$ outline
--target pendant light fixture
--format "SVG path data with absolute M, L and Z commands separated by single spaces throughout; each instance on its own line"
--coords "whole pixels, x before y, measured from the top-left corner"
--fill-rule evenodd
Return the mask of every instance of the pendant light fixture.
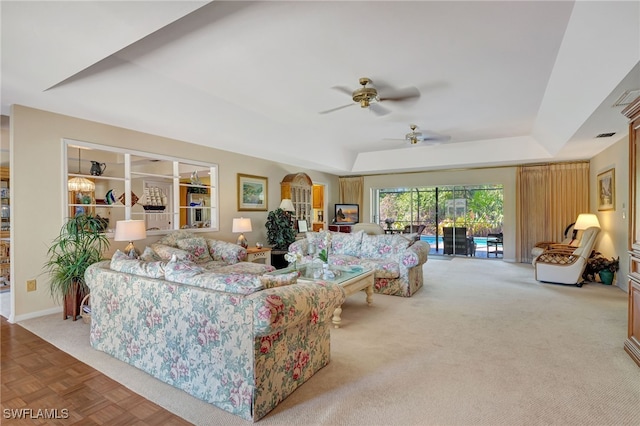
M 78 192 L 90 192 L 95 191 L 95 186 L 94 182 L 82 177 L 74 177 L 68 180 L 68 190 Z M 82 149 L 78 148 L 78 174 L 82 173 L 80 165 L 81 161 L 81 150 Z

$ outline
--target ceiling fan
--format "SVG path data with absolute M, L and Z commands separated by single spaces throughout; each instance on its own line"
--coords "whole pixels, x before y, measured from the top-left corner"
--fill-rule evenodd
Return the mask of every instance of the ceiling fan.
M 410 125 L 411 132 L 406 134 L 404 140 L 408 141 L 412 146 L 420 142 L 424 142 L 430 145 L 436 145 L 447 141 L 451 139 L 451 137 L 447 135 L 443 135 L 433 132 L 426 132 L 417 131 L 418 126 L 414 124 Z M 393 140 L 402 140 L 400 139 L 390 139 Z
M 362 87 L 352 91 L 348 88 L 343 86 L 336 86 L 332 87 L 352 97 L 353 103 L 348 104 L 320 112 L 320 114 L 325 114 L 358 104 L 363 108 L 368 108 L 378 115 L 384 115 L 389 113 L 390 111 L 378 104 L 383 101 L 405 101 L 420 98 L 420 92 L 416 87 L 411 87 L 403 89 L 393 89 L 381 83 L 377 84 L 378 89 L 374 88 L 372 80 L 366 77 L 362 77 L 358 80 Z

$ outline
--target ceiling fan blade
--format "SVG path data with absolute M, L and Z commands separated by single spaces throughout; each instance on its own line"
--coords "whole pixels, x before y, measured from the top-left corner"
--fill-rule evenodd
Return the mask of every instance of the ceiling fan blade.
M 345 108 L 356 105 L 358 105 L 354 103 L 350 103 L 352 104 L 348 104 L 338 107 L 323 111 L 319 112 L 321 114 L 325 114 L 329 113 Z
M 426 142 L 431 141 L 445 142 L 450 140 L 451 136 L 447 135 L 443 135 L 435 133 L 431 133 L 427 134 L 423 133 L 418 137 L 418 139 Z
M 379 101 L 403 101 L 420 97 L 420 91 L 415 87 L 408 87 L 408 88 L 385 91 L 383 93 L 379 93 Z
M 353 90 L 347 87 L 343 86 L 333 86 L 332 89 L 334 89 L 346 94 L 351 97 L 353 93 Z
M 380 104 L 376 103 L 372 103 L 369 105 L 369 109 L 377 115 L 380 116 L 390 113 L 390 110 L 387 109 L 381 106 Z

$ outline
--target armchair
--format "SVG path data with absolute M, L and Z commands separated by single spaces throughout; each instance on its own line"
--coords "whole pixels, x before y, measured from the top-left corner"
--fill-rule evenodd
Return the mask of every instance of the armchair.
M 600 228 L 593 226 L 584 230 L 580 243 L 578 247 L 568 246 L 561 246 L 551 247 L 534 259 L 535 273 L 535 278 L 537 281 L 563 284 L 571 284 L 582 287 L 582 275 L 587 264 L 587 260 L 591 253 L 595 244 Z
M 574 249 L 579 246 L 581 234 L 578 236 L 578 231 L 575 227 L 575 222 L 567 226 L 563 234 L 564 238 L 562 241 L 542 241 L 535 244 L 531 251 L 531 257 L 534 263 L 536 258 L 546 250 L 552 248 L 570 248 Z

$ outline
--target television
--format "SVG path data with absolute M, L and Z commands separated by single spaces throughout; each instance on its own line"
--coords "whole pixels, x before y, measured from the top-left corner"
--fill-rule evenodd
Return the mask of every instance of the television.
M 342 224 L 347 225 L 351 224 L 355 224 L 359 222 L 359 204 L 335 204 L 335 219 L 334 223 L 339 225 Z

